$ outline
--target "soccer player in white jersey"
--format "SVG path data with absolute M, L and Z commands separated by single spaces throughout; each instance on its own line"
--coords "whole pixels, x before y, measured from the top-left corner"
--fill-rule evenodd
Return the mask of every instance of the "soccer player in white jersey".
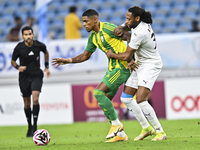
M 113 33 L 119 36 L 123 34 L 123 32 L 127 27 L 131 29 L 131 39 L 128 45 L 126 52 L 118 54 L 114 53 L 110 50 L 107 51 L 108 58 L 114 58 L 128 61 L 128 67 L 133 69 L 132 73 L 125 85 L 123 92 L 121 96 L 121 100 L 129 109 L 140 123 L 143 128 L 139 136 L 134 139 L 135 141 L 142 140 L 146 137 L 154 134 L 156 129 L 156 136 L 151 140 L 154 141 L 163 140 L 167 138 L 166 134 L 163 129 L 156 115 L 154 110 L 151 105 L 147 102 L 150 92 L 162 68 L 162 61 L 157 48 L 155 36 L 153 31 L 151 27 L 152 21 L 151 14 L 138 6 L 133 7 L 129 8 L 126 14 L 126 21 L 124 25 L 117 27 Z M 154 127 L 155 130 L 151 127 L 141 112 L 143 112 L 146 117 Z M 137 93 L 136 99 L 137 103 L 134 101 L 133 96 Z M 135 53 L 135 61 L 131 58 Z M 138 111 L 138 104 L 141 109 L 143 111 Z

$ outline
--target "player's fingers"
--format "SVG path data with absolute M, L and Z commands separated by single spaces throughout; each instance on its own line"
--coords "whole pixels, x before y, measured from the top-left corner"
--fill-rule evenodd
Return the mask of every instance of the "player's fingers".
M 52 62 L 52 65 L 54 65 L 58 64 L 58 62 Z
M 61 63 L 58 63 L 55 68 L 56 68 L 61 65 L 59 64 Z
M 52 63 L 58 62 L 58 60 L 52 60 Z
M 138 65 L 136 64 L 132 66 L 134 66 L 135 69 L 136 67 L 138 70 Z
M 118 32 L 118 36 L 122 36 L 123 32 L 119 33 Z
M 47 74 L 47 78 L 49 78 L 51 76 L 50 72 L 47 72 L 46 76 Z
M 59 59 L 60 58 L 54 58 L 51 60 L 55 60 L 55 61 Z
M 132 69 L 129 67 L 128 66 L 130 73 L 132 73 Z

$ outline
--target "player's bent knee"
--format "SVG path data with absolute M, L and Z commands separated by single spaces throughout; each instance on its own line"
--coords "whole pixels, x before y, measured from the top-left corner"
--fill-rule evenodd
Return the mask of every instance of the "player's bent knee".
M 98 102 L 100 102 L 103 98 L 104 95 L 105 97 L 105 92 L 102 91 L 97 89 L 94 89 L 94 95 Z

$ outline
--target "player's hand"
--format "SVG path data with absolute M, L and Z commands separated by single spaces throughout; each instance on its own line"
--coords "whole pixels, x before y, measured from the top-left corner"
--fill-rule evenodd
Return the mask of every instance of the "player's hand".
M 62 58 L 53 58 L 52 61 L 52 65 L 56 65 L 55 68 L 56 68 L 61 65 L 67 64 L 68 63 L 66 59 Z
M 127 63 L 127 67 L 130 71 L 131 74 L 132 70 L 132 68 L 135 72 L 137 68 L 138 70 L 139 65 L 132 59 Z
M 113 34 L 116 36 L 122 36 L 123 34 L 123 27 L 122 26 L 118 26 L 118 27 L 114 29 Z
M 112 54 L 113 54 L 112 50 L 108 49 L 106 53 L 106 54 L 108 58 L 112 58 Z
M 18 68 L 19 72 L 24 72 L 25 69 L 26 71 L 26 66 L 21 66 Z
M 48 78 L 51 76 L 50 72 L 48 68 L 45 68 L 43 72 L 46 72 L 47 79 Z

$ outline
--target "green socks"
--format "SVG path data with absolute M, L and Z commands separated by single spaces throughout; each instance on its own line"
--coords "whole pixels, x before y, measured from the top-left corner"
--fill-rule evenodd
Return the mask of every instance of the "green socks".
M 104 112 L 105 115 L 109 121 L 116 120 L 118 117 L 118 115 L 112 104 L 112 103 L 109 98 L 104 94 L 106 93 L 100 90 L 95 89 L 94 91 L 94 95 L 97 100 L 99 104 L 99 105 Z

